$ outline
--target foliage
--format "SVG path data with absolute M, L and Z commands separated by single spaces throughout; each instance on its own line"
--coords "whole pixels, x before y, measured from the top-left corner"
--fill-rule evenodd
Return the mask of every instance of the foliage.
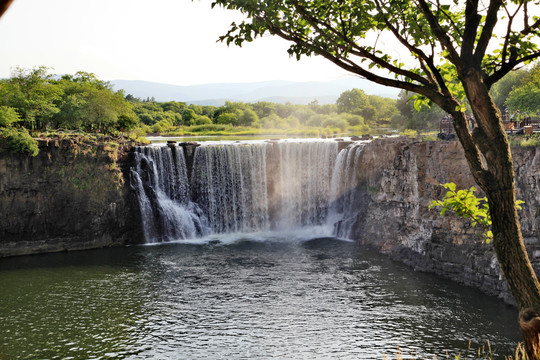
M 456 190 L 456 183 L 441 184 L 447 191 L 442 200 L 433 200 L 429 207 L 431 209 L 437 207 L 441 207 L 440 215 L 442 216 L 449 210 L 458 216 L 470 220 L 473 227 L 479 225 L 482 229 L 482 236 L 484 241 L 488 243 L 494 238 L 491 229 L 492 222 L 489 210 L 489 205 L 486 197 L 479 198 L 474 195 L 476 188 L 472 187 L 469 189 Z M 519 210 L 524 201 L 516 200 L 516 206 Z
M 410 129 L 407 129 L 400 133 L 400 135 L 413 139 L 414 139 L 418 137 L 418 132 L 414 130 Z
M 25 127 L 29 129 L 34 129 L 43 127 L 48 121 L 53 116 L 60 111 L 55 103 L 61 96 L 63 90 L 54 85 L 51 75 L 48 74 L 48 68 L 42 66 L 37 68 L 29 69 L 15 68 L 12 73 L 11 78 L 1 81 L 2 92 L 0 92 L 0 102 L 17 110 Z
M 520 112 L 533 113 L 540 114 L 540 62 L 523 77 L 520 85 L 512 89 L 509 94 L 506 103 L 511 111 L 520 110 Z
M 131 103 L 125 100 L 123 92 L 113 91 L 110 83 L 99 80 L 94 74 L 85 72 L 78 72 L 74 75 L 64 75 L 59 79 L 54 79 L 45 66 L 32 69 L 15 68 L 10 79 L 0 80 L 0 103 L 14 109 L 20 117 L 19 123 L 27 129 L 38 130 L 49 128 L 82 129 L 86 131 L 113 132 L 119 129 L 129 130 L 135 128 L 139 123 L 139 119 L 133 111 Z
M 500 81 L 494 84 L 490 91 L 494 102 L 502 113 L 506 113 L 506 102 L 511 91 L 522 84 L 524 78 L 527 74 L 526 70 L 521 69 L 519 70 L 513 71 L 504 76 Z
M 21 120 L 19 115 L 14 108 L 5 106 L 0 106 L 0 127 L 10 127 L 16 124 L 17 123 Z
M 440 107 L 435 104 L 429 107 L 422 107 L 418 110 L 415 109 L 411 98 L 411 94 L 403 90 L 399 93 L 396 105 L 399 114 L 395 114 L 390 118 L 390 123 L 393 128 L 400 129 L 431 130 L 438 129 L 439 122 L 444 113 L 444 112 Z
M 12 153 L 16 153 L 27 154 L 32 156 L 36 156 L 39 151 L 37 142 L 32 138 L 26 129 L 6 128 L 0 128 L 0 140 L 7 143 L 8 147 Z
M 341 113 L 360 114 L 363 108 L 369 105 L 368 96 L 364 91 L 355 88 L 351 90 L 343 92 L 339 97 L 336 102 L 338 112 Z
M 510 135 L 509 138 L 510 142 L 512 146 L 527 147 L 540 147 L 540 134 L 532 134 L 534 135 L 523 137 L 525 136 L 515 135 L 514 136 Z

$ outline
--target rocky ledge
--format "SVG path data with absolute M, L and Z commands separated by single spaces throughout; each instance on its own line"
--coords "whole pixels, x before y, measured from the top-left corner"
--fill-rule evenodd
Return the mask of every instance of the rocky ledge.
M 94 140 L 80 136 L 41 138 L 37 139 L 40 152 L 36 157 L 10 153 L 0 148 L 0 257 L 45 252 L 86 249 L 118 245 L 141 241 L 140 219 L 136 219 L 138 212 L 125 181 L 132 160 L 131 149 L 137 144 L 127 139 L 119 141 L 104 137 Z
M 456 141 L 418 142 L 401 138 L 395 139 L 374 140 L 363 149 L 356 174 L 358 185 L 355 190 L 359 200 L 358 211 L 353 228 L 353 237 L 361 243 L 371 246 L 422 271 L 428 271 L 463 284 L 476 287 L 489 294 L 499 296 L 509 303 L 514 302 L 502 275 L 492 246 L 483 242 L 478 230 L 471 227 L 469 222 L 447 213 L 444 217 L 439 216 L 439 211 L 427 208 L 433 199 L 441 199 L 445 192 L 440 183 L 455 182 L 458 188 L 468 188 L 475 185 L 460 144 Z M 536 271 L 540 272 L 540 243 L 538 229 L 540 222 L 540 169 L 540 155 L 536 148 L 514 148 L 513 153 L 516 174 L 517 198 L 526 201 L 520 214 L 522 229 L 530 258 Z

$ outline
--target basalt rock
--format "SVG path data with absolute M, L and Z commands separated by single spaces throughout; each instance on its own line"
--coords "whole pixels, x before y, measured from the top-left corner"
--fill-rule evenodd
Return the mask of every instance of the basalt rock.
M 496 295 L 511 303 L 513 299 L 501 272 L 492 246 L 483 242 L 479 231 L 471 226 L 469 222 L 448 213 L 442 218 L 437 210 L 428 208 L 432 200 L 441 199 L 446 190 L 439 184 L 450 182 L 455 182 L 458 188 L 468 188 L 475 185 L 458 141 L 418 142 L 402 139 L 375 140 L 363 148 L 361 166 L 356 171 L 359 185 L 356 190 L 364 195 L 364 200 L 359 203 L 359 213 L 352 237 L 362 243 L 370 245 L 419 270 L 432 272 L 463 284 L 476 287 L 489 294 Z M 540 245 L 538 229 L 540 224 L 540 155 L 535 148 L 514 148 L 513 153 L 516 174 L 517 198 L 526 200 L 520 215 L 523 233 L 531 261 L 536 271 L 540 272 Z
M 130 151 L 133 144 L 125 142 L 121 144 L 106 142 L 96 142 L 77 137 L 60 139 L 37 139 L 40 151 L 37 157 L 9 153 L 5 151 L 0 151 L 0 257 L 47 252 L 95 248 L 140 242 L 140 221 L 137 217 L 136 204 L 124 180 L 132 159 Z

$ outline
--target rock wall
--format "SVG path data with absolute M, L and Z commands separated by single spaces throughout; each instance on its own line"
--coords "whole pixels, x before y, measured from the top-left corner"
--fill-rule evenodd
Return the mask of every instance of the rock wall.
M 64 139 L 39 139 L 40 153 L 35 157 L 10 153 L 0 148 L 0 257 L 47 252 L 95 248 L 141 242 L 140 215 L 124 180 L 129 169 L 131 144 L 127 143 L 120 145 L 110 142 L 97 143 L 83 138 L 69 138 Z
M 432 199 L 441 199 L 446 190 L 438 184 L 453 182 L 460 188 L 469 188 L 475 184 L 465 159 L 461 146 L 458 141 L 417 142 L 400 138 L 376 140 L 367 145 L 362 153 L 361 165 L 356 169 L 358 199 L 363 199 L 359 202 L 357 219 L 353 229 L 352 237 L 362 243 L 375 247 L 381 251 L 422 271 L 429 271 L 464 284 L 476 287 L 489 294 L 495 295 L 512 304 L 513 299 L 502 276 L 492 245 L 483 243 L 479 231 L 471 227 L 469 222 L 447 213 L 444 217 L 439 216 L 439 211 L 427 209 Z M 531 261 L 538 274 L 540 268 L 540 246 L 538 230 L 540 223 L 540 172 L 540 156 L 535 148 L 515 148 L 513 152 L 516 173 L 517 197 L 526 201 L 520 214 L 523 233 Z

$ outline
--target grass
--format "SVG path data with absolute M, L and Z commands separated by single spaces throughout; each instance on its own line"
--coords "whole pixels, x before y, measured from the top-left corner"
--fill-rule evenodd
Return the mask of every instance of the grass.
M 275 128 L 269 129 L 263 128 L 245 127 L 228 125 L 212 124 L 204 124 L 206 125 L 184 126 L 179 126 L 160 133 L 161 135 L 176 136 L 229 136 L 233 135 L 237 136 L 248 135 L 250 136 L 265 135 L 305 136 L 310 137 L 358 135 L 369 134 L 370 128 L 363 126 L 348 127 L 345 131 L 339 128 L 299 126 L 299 127 L 281 129 Z
M 491 345 L 488 339 L 487 344 L 477 349 L 472 349 L 470 341 L 467 351 L 463 354 L 451 355 L 447 353 L 439 357 L 435 354 L 432 360 L 464 360 L 468 359 L 485 360 L 494 360 L 495 356 L 491 348 Z M 523 343 L 519 343 L 513 355 L 509 356 L 504 356 L 503 360 L 529 360 Z M 396 354 L 395 353 L 395 360 L 402 360 L 409 359 L 420 360 L 416 354 L 407 355 L 403 354 L 402 350 L 398 347 Z M 390 360 L 394 358 L 390 357 L 383 353 L 383 360 Z
M 512 135 L 508 136 L 511 146 L 522 147 L 540 147 L 540 134 L 534 134 L 529 136 L 519 135 Z

